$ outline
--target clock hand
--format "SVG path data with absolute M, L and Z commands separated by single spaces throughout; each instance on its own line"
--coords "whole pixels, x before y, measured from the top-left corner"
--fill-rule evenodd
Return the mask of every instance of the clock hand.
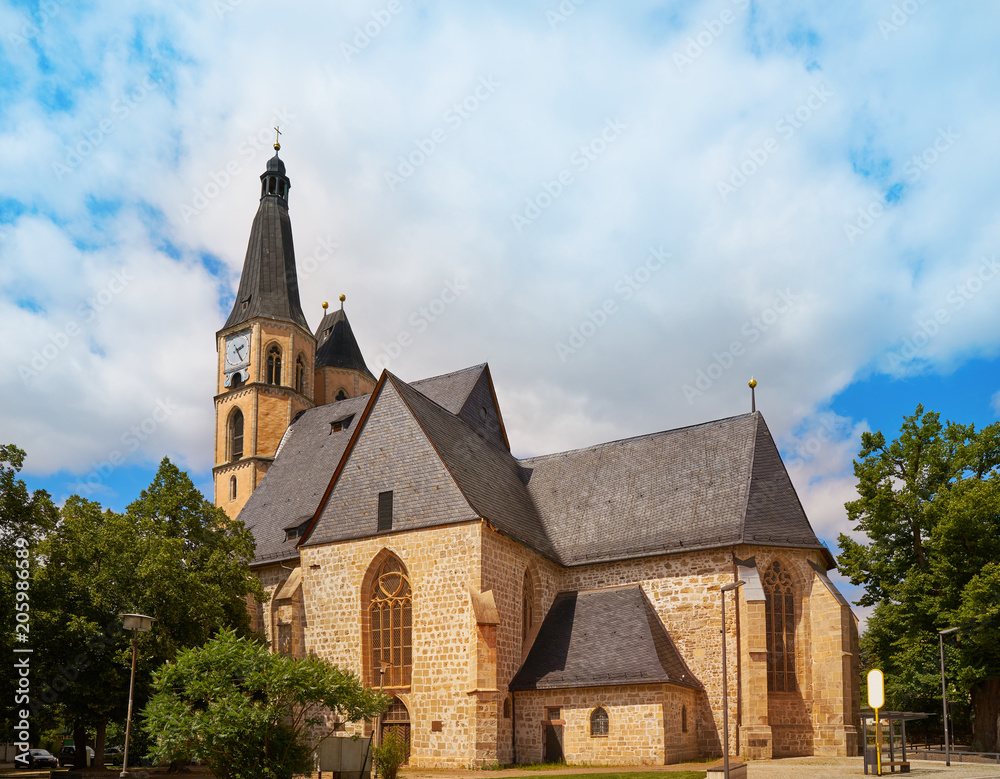
M 235 349 L 238 358 L 241 360 L 243 359 L 241 352 L 242 351 L 242 347 L 237 346 Z

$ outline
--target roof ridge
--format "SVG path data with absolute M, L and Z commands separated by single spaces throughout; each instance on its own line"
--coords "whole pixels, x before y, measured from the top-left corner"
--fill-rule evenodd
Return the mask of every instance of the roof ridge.
M 751 438 L 751 450 L 746 480 L 746 487 L 741 509 L 740 514 L 740 542 L 746 544 L 746 517 L 753 485 L 754 468 L 757 452 L 757 442 L 759 426 L 758 419 L 759 412 L 753 411 L 752 415 L 754 418 L 754 427 Z
M 652 438 L 663 435 L 682 432 L 710 426 L 752 416 L 748 413 L 681 427 L 669 429 L 597 443 L 582 447 L 518 459 L 523 464 L 532 461 L 597 449 L 618 444 Z M 753 412 L 758 414 L 761 412 Z

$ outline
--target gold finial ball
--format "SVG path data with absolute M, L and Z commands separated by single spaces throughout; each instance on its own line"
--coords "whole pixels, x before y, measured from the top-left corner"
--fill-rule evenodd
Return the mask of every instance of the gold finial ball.
M 754 389 L 757 385 L 756 381 L 752 376 L 751 379 L 748 383 L 748 386 L 752 389 Z
M 324 311 L 328 308 L 329 305 L 327 301 L 324 301 L 322 304 L 322 309 L 323 307 Z
M 346 295 L 342 294 L 339 296 L 339 300 L 343 303 L 345 300 L 346 302 Z
M 276 141 L 273 145 L 273 147 L 275 151 L 279 151 L 281 147 L 279 142 Z

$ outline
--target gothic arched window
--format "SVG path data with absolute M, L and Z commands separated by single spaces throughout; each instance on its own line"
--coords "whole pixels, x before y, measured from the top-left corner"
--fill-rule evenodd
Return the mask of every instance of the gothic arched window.
M 237 497 L 237 479 L 234 474 L 230 479 L 230 501 L 235 501 Z
M 305 361 L 301 353 L 296 359 L 295 382 L 295 390 L 301 394 L 304 394 L 305 382 Z
M 266 364 L 266 383 L 275 385 L 279 385 L 281 381 L 281 349 L 277 344 L 273 344 L 267 349 Z
M 335 398 L 336 401 L 346 400 L 348 397 L 345 389 L 341 388 L 338 392 Z
M 791 576 L 777 560 L 766 569 L 763 578 L 763 588 L 765 592 L 765 621 L 767 645 L 767 684 L 769 692 L 792 692 L 796 691 L 794 629 L 795 625 L 794 597 Z
M 369 678 L 372 685 L 387 688 L 407 687 L 411 684 L 412 662 L 412 590 L 405 566 L 395 556 L 388 556 L 384 559 L 376 562 L 377 568 L 370 580 L 367 594 L 367 607 L 369 623 Z
M 526 569 L 523 580 L 522 593 L 522 643 L 527 640 L 530 631 L 532 626 L 534 614 L 534 590 L 530 570 Z
M 605 737 L 609 735 L 609 716 L 607 711 L 602 707 L 598 707 L 591 713 L 590 720 L 590 735 L 593 737 Z
M 230 414 L 228 429 L 228 437 L 229 460 L 232 462 L 240 459 L 243 455 L 244 423 L 244 419 L 242 411 L 237 408 Z

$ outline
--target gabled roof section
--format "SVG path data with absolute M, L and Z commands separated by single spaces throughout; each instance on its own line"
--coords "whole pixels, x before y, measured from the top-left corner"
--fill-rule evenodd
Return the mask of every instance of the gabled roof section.
M 257 317 L 294 323 L 309 331 L 308 325 L 300 304 L 291 227 L 286 199 L 272 194 L 262 196 L 251 230 L 239 287 L 233 308 L 223 328 L 225 330 Z
M 286 528 L 301 525 L 312 518 L 333 472 L 342 457 L 357 423 L 357 418 L 345 429 L 333 433 L 331 423 L 353 414 L 359 416 L 370 398 L 366 395 L 310 409 L 289 427 L 279 452 L 263 479 L 249 498 L 239 517 L 253 534 L 256 542 L 255 563 L 260 564 L 298 558 L 299 554 L 296 548 L 299 537 L 286 538 Z
M 327 366 L 358 371 L 374 379 L 366 364 L 345 312 L 341 308 L 331 313 L 326 314 L 317 329 L 315 335 L 317 339 L 316 368 Z
M 473 429 L 460 417 L 453 414 L 414 388 L 389 373 L 390 379 L 426 435 L 472 508 L 497 529 L 551 559 L 556 559 L 554 546 L 546 534 L 525 484 L 520 464 L 500 443 L 490 440 Z
M 522 666 L 508 687 L 512 690 L 550 689 L 638 684 L 656 684 L 669 683 L 700 689 L 701 685 L 687 667 L 641 588 L 637 585 L 611 589 L 558 593 Z
M 488 365 L 484 365 L 476 382 L 458 413 L 461 418 L 475 431 L 488 440 L 494 441 L 509 451 L 510 448 Z
M 478 365 L 441 375 L 411 382 L 410 386 L 432 399 L 451 414 L 459 414 L 480 381 L 484 372 L 489 368 L 484 362 Z
M 759 413 L 755 413 L 521 461 L 528 476 L 528 488 L 543 523 L 544 530 L 557 549 L 557 560 L 568 566 L 748 543 L 825 549 L 813 533 Z M 744 529 L 746 517 L 751 529 Z M 778 512 L 772 521 L 770 511 Z

